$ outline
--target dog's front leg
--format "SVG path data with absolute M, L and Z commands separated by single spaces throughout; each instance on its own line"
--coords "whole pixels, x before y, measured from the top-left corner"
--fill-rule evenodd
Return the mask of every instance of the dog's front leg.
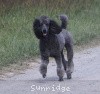
M 62 60 L 61 56 L 59 56 L 55 57 L 55 58 L 57 66 L 57 74 L 59 78 L 59 81 L 63 81 L 64 71 L 63 67 L 62 66 Z
M 49 58 L 47 57 L 42 56 L 41 60 L 40 71 L 41 75 L 42 73 L 43 78 L 47 77 L 46 76 L 47 70 L 47 66 L 49 62 Z

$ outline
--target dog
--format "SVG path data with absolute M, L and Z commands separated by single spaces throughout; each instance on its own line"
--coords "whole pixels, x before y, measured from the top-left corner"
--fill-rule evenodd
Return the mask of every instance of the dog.
M 67 75 L 67 79 L 71 79 L 72 77 L 72 73 L 74 69 L 73 56 L 73 39 L 71 35 L 67 30 L 68 19 L 67 15 L 63 14 L 62 13 L 59 17 L 61 21 L 61 25 L 60 25 L 55 21 L 46 16 L 41 16 L 35 19 L 33 23 L 33 30 L 35 35 L 39 40 L 39 46 L 41 57 L 40 73 L 41 73 L 44 79 L 46 76 L 47 70 L 47 66 L 49 63 L 49 57 L 53 57 L 55 59 L 57 66 L 57 74 L 59 78 L 59 81 L 63 81 L 64 71 L 65 71 Z M 67 52 L 67 61 L 66 61 L 63 53 L 64 47 L 66 48 Z

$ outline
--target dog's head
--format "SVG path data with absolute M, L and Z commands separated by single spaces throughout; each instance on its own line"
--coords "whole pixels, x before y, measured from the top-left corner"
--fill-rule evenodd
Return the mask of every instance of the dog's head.
M 50 19 L 46 16 L 42 16 L 36 19 L 35 20 L 33 23 L 33 29 L 35 34 L 38 39 L 44 38 L 48 36 L 50 35 L 48 34 L 59 34 L 61 31 L 61 27 L 54 21 Z

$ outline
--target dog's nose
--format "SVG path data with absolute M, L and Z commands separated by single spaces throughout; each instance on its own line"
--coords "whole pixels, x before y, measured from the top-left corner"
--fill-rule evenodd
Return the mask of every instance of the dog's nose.
M 47 32 L 44 28 L 43 33 L 47 33 Z

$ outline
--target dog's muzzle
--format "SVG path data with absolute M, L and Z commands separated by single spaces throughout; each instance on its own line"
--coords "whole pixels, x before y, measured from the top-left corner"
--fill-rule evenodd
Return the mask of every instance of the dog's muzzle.
M 45 36 L 47 35 L 47 30 L 43 30 L 42 32 L 44 37 Z
M 48 31 L 46 26 L 44 25 L 43 24 L 43 29 L 42 30 L 43 36 L 46 36 L 47 35 L 47 31 Z

